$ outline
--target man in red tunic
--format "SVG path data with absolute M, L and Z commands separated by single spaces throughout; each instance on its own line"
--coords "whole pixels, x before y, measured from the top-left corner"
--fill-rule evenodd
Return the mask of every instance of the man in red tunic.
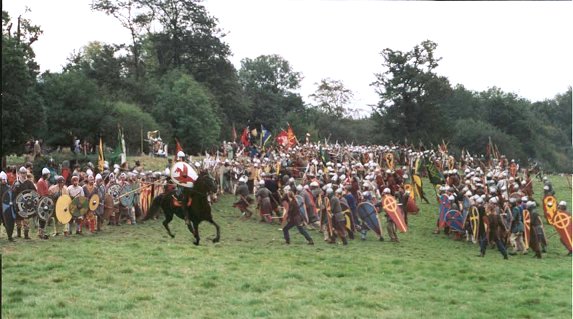
M 49 179 L 51 174 L 49 169 L 45 167 L 42 170 L 42 176 L 36 184 L 38 194 L 42 197 L 49 196 Z M 39 218 L 39 222 L 38 237 L 43 240 L 50 238 L 45 233 L 45 229 L 46 221 Z

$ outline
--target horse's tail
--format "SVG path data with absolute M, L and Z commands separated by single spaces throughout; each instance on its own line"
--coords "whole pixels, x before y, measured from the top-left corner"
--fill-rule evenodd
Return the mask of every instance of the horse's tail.
M 158 210 L 161 206 L 161 203 L 163 199 L 164 195 L 165 194 L 161 194 L 157 196 L 153 199 L 153 200 L 144 219 L 144 221 L 148 220 L 152 218 L 156 215 Z

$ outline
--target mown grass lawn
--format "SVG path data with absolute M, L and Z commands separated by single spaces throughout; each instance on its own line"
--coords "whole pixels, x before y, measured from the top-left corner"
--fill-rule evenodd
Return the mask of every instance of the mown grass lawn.
M 231 207 L 233 196 L 227 196 L 214 205 L 215 217 L 222 229 L 222 242 L 213 245 L 214 229 L 209 223 L 201 224 L 202 243 L 196 248 L 182 220 L 177 219 L 170 225 L 177 237 L 169 239 L 159 220 L 133 226 L 107 227 L 102 233 L 68 238 L 56 237 L 47 241 L 33 240 L 8 243 L 3 232 L 0 238 L 2 257 L 2 318 L 421 318 L 571 318 L 572 296 L 571 260 L 551 226 L 544 226 L 551 242 L 542 261 L 531 256 L 513 256 L 504 261 L 496 249 L 488 249 L 485 258 L 479 258 L 477 245 L 454 241 L 443 236 L 432 234 L 438 209 L 436 204 L 421 204 L 421 214 L 410 218 L 410 232 L 399 235 L 401 243 L 379 242 L 369 233 L 367 241 L 354 240 L 347 246 L 325 244 L 320 233 L 310 231 L 317 245 L 309 247 L 295 229 L 291 230 L 292 245 L 284 245 L 279 225 L 260 224 L 256 219 L 243 222 L 238 220 L 238 212 Z M 571 194 L 564 177 L 552 176 L 558 199 L 570 200 Z M 541 195 L 541 183 L 535 182 L 535 189 L 538 202 Z M 434 195 L 427 183 L 428 195 Z

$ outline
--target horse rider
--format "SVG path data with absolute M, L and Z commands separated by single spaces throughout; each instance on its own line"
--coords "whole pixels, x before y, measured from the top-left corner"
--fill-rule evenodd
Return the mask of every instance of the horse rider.
M 189 199 L 189 195 L 185 187 L 177 184 L 175 187 L 175 193 L 173 196 L 175 200 L 180 204 L 183 210 L 185 219 L 186 226 L 191 224 L 189 213 L 189 207 L 187 207 Z M 185 153 L 182 151 L 178 151 L 177 156 L 177 162 L 185 162 Z

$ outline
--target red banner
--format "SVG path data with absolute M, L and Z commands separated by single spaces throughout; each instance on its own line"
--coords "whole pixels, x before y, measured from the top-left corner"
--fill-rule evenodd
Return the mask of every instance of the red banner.
M 287 132 L 283 130 L 277 135 L 276 140 L 278 144 L 285 147 L 287 146 L 289 141 Z
M 291 147 L 297 144 L 298 142 L 298 141 L 291 126 L 290 127 L 290 123 L 288 126 L 287 132 L 288 140 L 288 146 Z
M 177 154 L 179 151 L 183 151 L 183 149 L 179 142 L 177 138 L 175 138 L 176 144 L 175 155 L 174 162 L 177 162 Z
M 249 132 L 248 128 L 244 128 L 241 138 L 241 141 L 244 146 L 248 146 L 250 145 L 249 138 Z

